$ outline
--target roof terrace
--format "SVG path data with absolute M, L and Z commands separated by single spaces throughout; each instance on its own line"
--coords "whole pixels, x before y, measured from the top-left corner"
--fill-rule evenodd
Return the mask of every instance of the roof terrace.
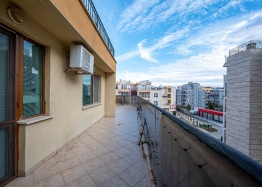
M 230 50 L 229 51 L 229 56 L 231 56 L 235 54 L 237 54 L 244 51 L 251 49 L 262 48 L 262 41 L 260 40 L 253 40 L 249 41 L 241 45 Z

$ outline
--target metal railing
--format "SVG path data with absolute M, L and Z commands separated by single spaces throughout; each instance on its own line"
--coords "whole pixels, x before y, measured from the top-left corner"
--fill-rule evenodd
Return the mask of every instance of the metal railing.
M 109 37 L 106 31 L 100 18 L 92 1 L 93 0 L 82 0 L 82 1 L 84 4 L 91 17 L 104 41 L 107 47 L 112 55 L 113 57 L 114 55 L 114 49 Z
M 230 50 L 229 51 L 229 56 L 231 56 L 235 54 L 237 54 L 244 51 L 251 49 L 262 48 L 262 41 L 260 40 L 253 40 L 249 41 L 241 45 Z
M 151 181 L 155 186 L 194 186 L 192 187 L 201 186 L 262 186 L 262 167 L 260 163 L 256 161 L 205 133 L 159 107 L 147 101 L 140 97 L 132 97 L 132 104 L 136 104 L 138 113 L 138 119 L 140 126 L 140 132 L 141 136 L 140 141 L 144 155 L 147 160 L 150 173 Z

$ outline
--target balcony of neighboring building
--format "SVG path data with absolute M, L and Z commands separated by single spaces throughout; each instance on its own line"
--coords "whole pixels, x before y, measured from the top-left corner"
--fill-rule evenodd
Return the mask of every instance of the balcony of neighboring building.
M 150 86 L 138 86 L 137 89 L 138 92 L 150 92 L 151 89 Z
M 131 89 L 126 87 L 122 87 L 118 89 L 118 93 L 131 93 Z
M 150 93 L 148 92 L 149 93 L 142 92 L 140 93 L 139 91 L 138 96 L 139 96 L 143 98 L 144 98 L 144 99 L 149 101 L 150 99 Z

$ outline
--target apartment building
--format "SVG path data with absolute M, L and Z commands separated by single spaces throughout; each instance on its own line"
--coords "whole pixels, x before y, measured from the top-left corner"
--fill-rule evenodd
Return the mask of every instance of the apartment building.
M 147 80 L 145 81 L 137 82 L 136 85 L 137 95 L 149 101 L 150 99 L 150 95 L 151 85 L 152 83 Z
M 115 116 L 115 97 L 116 63 L 114 56 L 114 49 L 98 15 L 91 1 L 81 1 L 69 0 L 65 2 L 60 0 L 42 1 L 29 0 L 25 1 L 15 0 L 1 0 L 0 5 L 0 112 L 0 186 L 4 185 L 11 180 L 18 176 L 25 176 L 31 173 L 38 167 L 53 156 L 75 138 L 104 116 Z M 87 56 L 76 55 L 73 51 L 75 45 Z M 76 62 L 80 64 L 76 69 L 72 64 Z M 92 18 L 88 12 L 92 10 Z
M 164 85 L 164 87 L 161 86 L 157 87 L 151 86 L 150 95 L 150 99 L 149 101 L 154 104 L 165 110 L 169 112 L 170 110 L 170 104 L 168 102 L 167 89 Z
M 166 86 L 166 91 L 168 103 L 170 107 L 170 112 L 172 112 L 176 110 L 176 88 L 171 86 Z
M 214 90 L 213 89 L 213 87 L 206 86 L 202 86 L 202 90 L 206 91 L 206 104 L 209 100 L 209 95 L 210 91 Z
M 155 104 L 155 105 L 160 107 L 162 104 L 162 88 L 160 87 L 156 87 L 152 86 L 150 92 L 150 102 L 154 104 Z
M 223 106 L 224 94 L 224 88 L 222 87 L 214 87 L 208 94 L 208 101 L 209 101 L 217 105 L 217 108 L 222 110 Z
M 224 65 L 227 69 L 226 84 L 226 98 L 225 107 L 226 115 L 225 119 L 226 133 L 226 144 L 227 144 L 236 149 L 258 161 L 262 162 L 262 130 L 261 125 L 262 101 L 261 97 L 262 87 L 262 79 L 261 75 L 262 71 L 262 41 L 250 41 L 229 51 L 229 54 Z
M 131 87 L 132 83 L 130 81 L 122 80 L 120 78 L 120 80 L 116 82 L 116 95 L 130 96 L 131 94 Z
M 224 74 L 223 79 L 224 93 L 223 108 L 223 121 L 222 136 L 222 140 L 225 144 L 226 142 L 226 104 L 227 94 L 226 96 L 227 90 L 227 76 L 225 75 Z
M 184 85 L 180 87 L 177 87 L 176 92 L 176 105 L 178 106 L 182 106 L 187 107 L 189 104 L 193 110 L 195 108 L 198 107 L 205 108 L 206 104 L 206 91 L 202 90 L 202 88 L 199 83 L 197 83 L 189 82 L 189 83 Z

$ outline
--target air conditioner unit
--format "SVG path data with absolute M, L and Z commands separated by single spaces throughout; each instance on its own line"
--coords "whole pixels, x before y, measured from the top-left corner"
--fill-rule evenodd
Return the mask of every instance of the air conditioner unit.
M 86 73 L 94 74 L 93 73 L 94 67 L 94 56 L 85 48 L 81 45 L 73 45 L 75 46 L 71 46 L 70 53 L 70 68 L 75 69 L 78 71 L 80 70 Z

